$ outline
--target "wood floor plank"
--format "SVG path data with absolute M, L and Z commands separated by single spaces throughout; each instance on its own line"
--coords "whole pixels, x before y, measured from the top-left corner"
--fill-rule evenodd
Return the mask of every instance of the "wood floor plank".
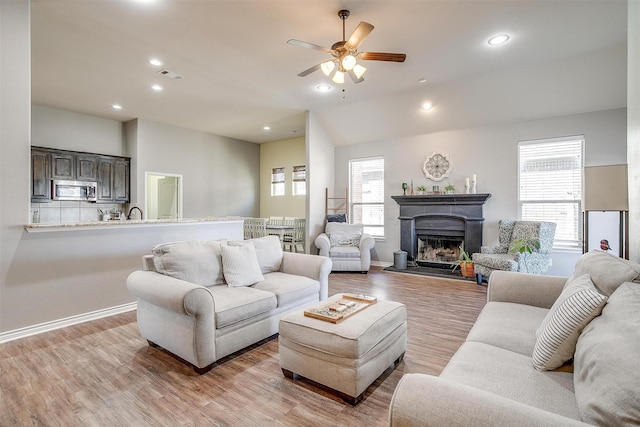
M 329 295 L 341 292 L 356 292 L 405 303 L 408 315 L 408 345 L 404 360 L 394 369 L 389 369 L 367 390 L 363 401 L 354 407 L 345 403 L 331 390 L 300 377 L 293 380 L 284 377 L 279 365 L 277 336 L 270 338 L 219 361 L 209 373 L 199 376 L 187 365 L 158 348 L 151 348 L 139 334 L 134 311 L 18 340 L 0 345 L 0 426 L 176 426 L 328 426 L 339 425 L 386 426 L 388 406 L 395 387 L 403 374 L 414 372 L 438 375 L 464 340 L 486 300 L 486 288 L 473 282 L 382 271 L 375 267 L 366 275 L 355 273 L 331 273 Z

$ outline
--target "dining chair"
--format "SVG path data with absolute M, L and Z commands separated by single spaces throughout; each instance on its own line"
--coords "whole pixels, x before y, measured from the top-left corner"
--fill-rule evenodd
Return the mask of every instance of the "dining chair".
M 304 253 L 306 252 L 305 238 L 306 234 L 306 219 L 302 218 L 296 218 L 294 221 L 294 226 L 293 231 L 290 235 L 285 234 L 283 244 L 286 250 L 290 252 L 298 252 L 298 246 L 300 245 L 302 249 L 301 252 Z

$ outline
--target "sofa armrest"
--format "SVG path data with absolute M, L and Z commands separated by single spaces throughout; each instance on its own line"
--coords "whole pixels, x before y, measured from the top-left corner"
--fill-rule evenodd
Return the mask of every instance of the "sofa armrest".
M 509 302 L 523 304 L 545 308 L 550 308 L 558 297 L 562 291 L 567 279 L 566 277 L 540 275 L 496 270 L 491 273 L 489 281 L 487 296 L 487 301 Z
M 361 237 L 360 244 L 359 242 L 359 247 L 361 251 L 369 251 L 375 247 L 375 239 L 369 234 L 364 233 Z
M 161 307 L 173 312 L 193 316 L 210 316 L 214 311 L 214 303 L 213 296 L 209 290 L 205 287 L 158 273 L 149 271 L 135 271 L 128 276 L 127 281 L 127 288 L 138 298 L 146 301 L 153 305 Z
M 320 300 L 324 300 L 328 298 L 328 277 L 332 268 L 332 262 L 330 258 L 324 256 L 298 253 L 288 252 L 283 252 L 283 257 L 280 269 L 281 272 L 295 275 L 304 276 L 319 281 L 320 285 Z
M 528 405 L 482 390 L 429 375 L 421 374 L 406 374 L 400 380 L 392 397 L 389 409 L 389 425 L 395 427 L 418 426 L 495 426 L 499 425 L 530 426 L 587 426 L 588 424 Z
M 329 237 L 326 233 L 322 233 L 316 237 L 315 241 L 315 245 L 319 250 L 319 255 L 327 257 L 329 256 L 330 245 L 330 241 Z

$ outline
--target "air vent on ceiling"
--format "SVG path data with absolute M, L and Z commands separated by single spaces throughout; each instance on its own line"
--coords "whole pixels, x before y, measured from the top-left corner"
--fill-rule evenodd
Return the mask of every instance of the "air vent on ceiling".
M 159 74 L 164 75 L 164 76 L 169 78 L 178 80 L 183 78 L 183 76 L 171 71 L 164 69 L 159 71 Z

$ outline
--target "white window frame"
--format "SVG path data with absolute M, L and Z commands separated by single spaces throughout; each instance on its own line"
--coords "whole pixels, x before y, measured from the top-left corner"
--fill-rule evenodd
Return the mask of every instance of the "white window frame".
M 278 197 L 285 196 L 285 167 L 277 167 L 272 169 L 271 180 L 271 196 Z
M 306 196 L 306 165 L 300 165 L 298 166 L 293 166 L 292 175 L 292 196 Z
M 376 156 L 372 157 L 353 159 L 349 160 L 349 213 L 350 222 L 355 223 L 362 222 L 365 233 L 371 234 L 376 239 L 384 239 L 385 228 L 384 219 L 385 215 L 384 208 L 384 156 Z M 356 187 L 361 180 L 354 176 L 354 165 L 375 161 L 382 161 L 382 179 L 378 186 L 382 194 L 379 201 L 370 201 L 354 200 L 357 194 Z M 378 223 L 368 223 L 365 221 L 360 221 L 361 215 L 356 215 L 356 210 L 365 208 L 368 207 L 378 208 L 380 211 Z
M 556 231 L 553 249 L 580 252 L 582 248 L 583 233 L 582 228 L 582 195 L 585 139 L 583 134 L 564 137 L 523 141 L 518 141 L 518 173 L 518 215 L 521 220 L 548 221 L 556 223 Z M 549 191 L 540 191 L 540 187 L 536 187 L 534 183 L 541 182 L 530 175 L 528 181 L 524 176 L 525 161 L 524 156 L 529 156 L 528 162 L 538 162 L 542 168 L 547 167 L 552 168 L 558 165 L 559 157 L 563 157 L 569 166 L 564 173 L 557 171 L 558 177 L 547 181 L 546 185 L 550 185 Z M 527 209 L 526 205 L 547 205 L 547 212 L 533 213 L 533 209 Z M 562 188 L 552 185 L 555 183 L 567 187 L 566 195 L 562 193 Z M 540 197 L 526 197 L 523 193 L 535 193 Z M 575 155 L 576 145 L 579 145 L 578 159 L 570 157 Z M 531 149 L 537 149 L 538 153 L 532 153 Z M 566 205 L 563 213 L 561 205 Z M 563 216 L 568 220 L 562 221 Z M 540 170 L 532 173 L 546 171 Z M 573 205 L 572 209 L 566 207 Z M 544 210 L 544 206 L 538 209 Z

